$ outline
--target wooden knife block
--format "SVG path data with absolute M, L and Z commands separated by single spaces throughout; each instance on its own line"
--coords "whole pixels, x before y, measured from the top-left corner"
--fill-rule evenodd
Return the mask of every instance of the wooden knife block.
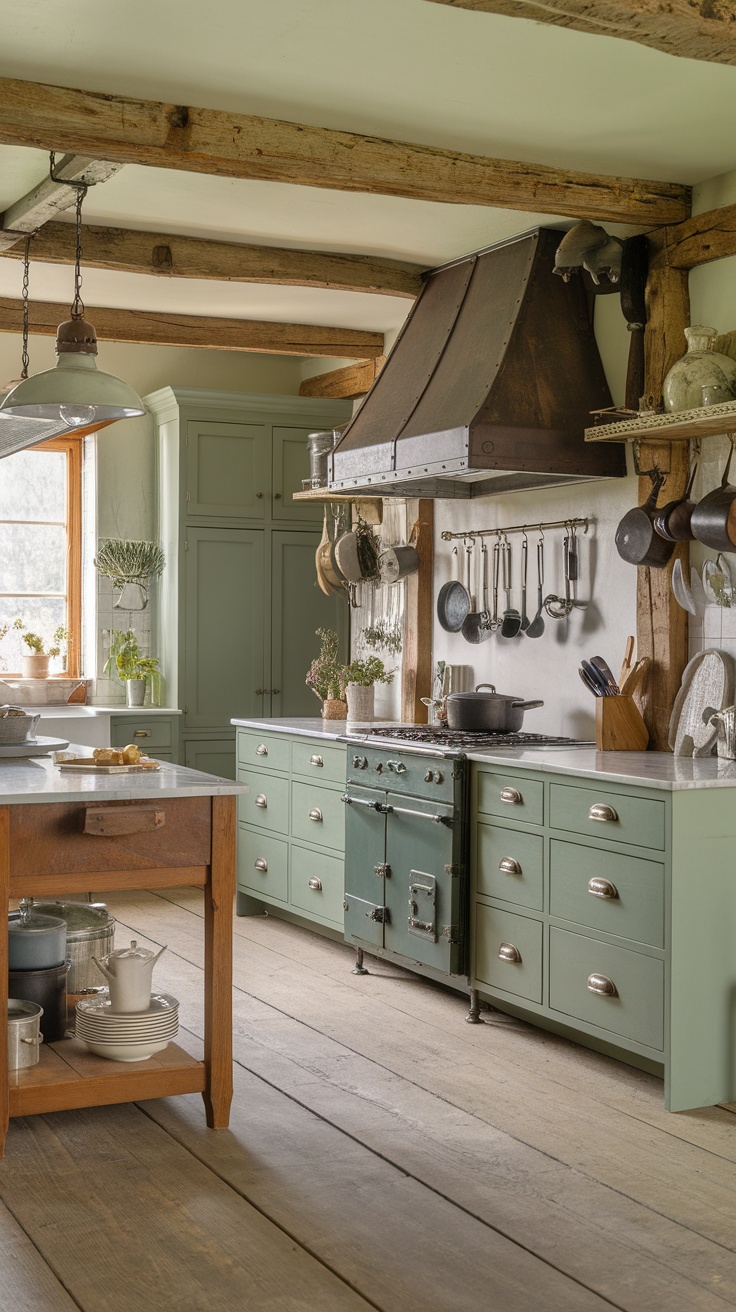
M 649 743 L 649 733 L 633 697 L 628 695 L 600 697 L 596 702 L 596 743 L 599 751 L 645 751 Z

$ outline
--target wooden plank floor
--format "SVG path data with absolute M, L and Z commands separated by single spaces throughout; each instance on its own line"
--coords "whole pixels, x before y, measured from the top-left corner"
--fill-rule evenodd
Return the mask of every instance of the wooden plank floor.
M 207 1132 L 199 1095 L 28 1118 L 12 1122 L 0 1180 L 0 1306 L 24 1312 L 137 1312 L 173 1308 L 191 1312 L 352 1312 L 370 1308 L 388 1312 L 604 1312 L 718 1312 L 736 1305 L 736 1117 L 726 1108 L 670 1116 L 663 1108 L 661 1084 L 652 1077 L 493 1012 L 481 1028 L 464 1025 L 465 999 L 382 962 L 369 961 L 370 975 L 353 977 L 350 949 L 272 918 L 235 919 L 235 1098 L 230 1131 Z M 156 969 L 155 984 L 181 998 L 183 1048 L 202 1056 L 202 893 L 187 890 L 109 894 L 105 898 L 118 919 L 118 947 L 130 936 L 168 948 Z

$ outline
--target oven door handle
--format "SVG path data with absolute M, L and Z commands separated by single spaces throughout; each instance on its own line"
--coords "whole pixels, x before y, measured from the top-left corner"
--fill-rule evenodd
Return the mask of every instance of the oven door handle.
M 358 804 L 369 808 L 379 813 L 384 814 L 388 813 L 391 809 L 388 805 L 379 801 L 374 802 L 369 800 L 352 796 L 346 793 L 342 795 L 341 801 L 346 804 Z
M 354 797 L 347 793 L 342 795 L 341 800 L 347 804 L 356 804 L 365 806 L 382 814 L 393 814 L 417 818 L 434 823 L 447 825 L 451 827 L 454 823 L 453 818 L 445 815 L 428 813 L 412 809 L 392 805 L 381 802 L 373 802 L 365 799 Z

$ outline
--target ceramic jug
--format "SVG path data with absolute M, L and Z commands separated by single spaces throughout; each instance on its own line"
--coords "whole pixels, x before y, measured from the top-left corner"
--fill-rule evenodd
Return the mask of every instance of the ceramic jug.
M 731 706 L 710 716 L 711 722 L 718 725 L 717 751 L 720 758 L 732 760 L 736 759 L 736 706 Z
M 127 948 L 117 949 L 101 959 L 92 958 L 108 982 L 112 1012 L 129 1013 L 146 1011 L 150 1005 L 152 972 L 155 963 L 167 948 L 163 947 L 156 955 L 150 950 L 137 945 L 134 939 Z

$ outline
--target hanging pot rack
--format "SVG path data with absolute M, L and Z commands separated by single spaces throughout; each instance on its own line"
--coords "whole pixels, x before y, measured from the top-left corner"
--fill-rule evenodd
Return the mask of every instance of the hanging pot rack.
M 541 533 L 558 528 L 569 529 L 581 529 L 587 534 L 589 526 L 596 522 L 588 517 L 583 518 L 573 518 L 543 522 L 535 521 L 519 525 L 479 530 L 465 530 L 456 532 L 442 531 L 441 537 L 444 541 L 480 538 L 497 536 L 504 537 L 513 533 L 527 534 L 536 531 Z

